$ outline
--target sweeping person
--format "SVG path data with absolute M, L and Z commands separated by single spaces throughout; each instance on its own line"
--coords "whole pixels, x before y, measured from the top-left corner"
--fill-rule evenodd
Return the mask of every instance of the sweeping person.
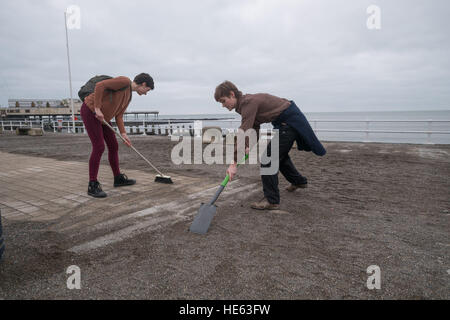
M 259 134 L 260 124 L 271 122 L 274 128 L 279 130 L 279 170 L 291 185 L 286 190 L 292 192 L 299 188 L 307 187 L 307 178 L 301 175 L 289 157 L 289 153 L 295 140 L 299 150 L 310 151 L 319 156 L 325 155 L 326 151 L 314 133 L 306 118 L 293 101 L 282 98 L 265 93 L 243 95 L 231 81 L 225 81 L 216 87 L 214 99 L 230 111 L 235 110 L 242 118 L 240 127 L 244 132 L 253 128 Z M 280 199 L 278 175 L 278 171 L 273 174 L 261 174 L 264 197 L 261 201 L 252 203 L 250 208 L 261 210 L 279 210 Z M 234 160 L 226 171 L 232 181 L 237 172 L 237 145 L 235 145 Z M 271 142 L 267 147 L 267 156 L 271 157 Z M 262 168 L 270 167 L 271 163 L 261 164 Z M 246 145 L 246 153 L 250 146 Z
M 114 118 L 126 145 L 131 146 L 131 141 L 127 135 L 124 125 L 123 116 L 132 98 L 132 92 L 136 92 L 139 95 L 146 95 L 148 91 L 153 90 L 154 86 L 153 79 L 149 74 L 141 73 L 135 77 L 133 81 L 124 76 L 113 78 L 106 76 L 98 76 L 91 79 L 80 90 L 79 95 L 83 102 L 80 112 L 82 119 L 92 144 L 92 150 L 89 161 L 89 176 L 88 195 L 98 198 L 103 198 L 108 195 L 102 190 L 101 185 L 97 179 L 101 157 L 104 151 L 106 142 L 108 149 L 108 158 L 114 177 L 114 187 L 126 186 L 135 184 L 136 180 L 130 179 L 120 171 L 118 151 L 119 146 L 114 133 L 110 128 L 103 124 L 103 119 L 109 123 Z

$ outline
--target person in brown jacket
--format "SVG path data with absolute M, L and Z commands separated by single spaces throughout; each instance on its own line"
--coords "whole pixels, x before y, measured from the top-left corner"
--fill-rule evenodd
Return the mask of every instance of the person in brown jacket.
M 244 131 L 255 129 L 259 137 L 260 124 L 272 122 L 273 127 L 279 131 L 278 137 L 279 141 L 278 159 L 271 159 L 270 163 L 261 163 L 261 168 L 270 168 L 273 162 L 278 162 L 279 166 L 274 173 L 261 173 L 264 197 L 261 201 L 250 204 L 252 208 L 262 210 L 275 210 L 279 208 L 280 198 L 278 186 L 278 169 L 291 184 L 286 190 L 292 192 L 299 188 L 306 188 L 308 179 L 300 174 L 289 157 L 289 153 L 295 140 L 299 150 L 310 151 L 319 156 L 325 155 L 326 151 L 314 133 L 306 118 L 293 101 L 271 95 L 266 93 L 248 94 L 243 95 L 231 81 L 226 81 L 216 87 L 214 99 L 230 111 L 234 110 L 242 116 L 240 129 Z M 235 144 L 234 161 L 228 168 L 226 172 L 231 181 L 237 172 L 237 144 Z M 271 142 L 267 147 L 267 157 L 271 157 Z M 246 154 L 250 147 L 246 141 Z
M 135 77 L 133 81 L 126 77 L 122 76 L 101 81 L 96 83 L 94 92 L 88 95 L 85 99 L 80 111 L 81 116 L 86 129 L 92 144 L 92 150 L 89 161 L 89 176 L 88 195 L 98 198 L 102 198 L 107 196 L 97 179 L 101 157 L 105 148 L 105 141 L 108 148 L 108 159 L 114 175 L 114 187 L 132 185 L 137 182 L 121 173 L 119 168 L 118 143 L 114 132 L 109 128 L 103 124 L 103 120 L 110 122 L 114 118 L 126 145 L 131 146 L 131 141 L 127 135 L 124 125 L 123 116 L 132 98 L 132 91 L 140 95 L 146 95 L 147 92 L 154 89 L 154 85 L 152 77 L 144 72 Z

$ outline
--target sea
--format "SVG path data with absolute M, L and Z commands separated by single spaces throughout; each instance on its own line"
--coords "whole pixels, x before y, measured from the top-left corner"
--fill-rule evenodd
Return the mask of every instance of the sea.
M 374 142 L 395 143 L 434 144 L 450 144 L 450 110 L 441 110 L 437 111 L 418 111 L 364 112 L 304 112 L 305 115 L 318 138 L 322 141 Z M 203 126 L 218 126 L 224 129 L 228 128 L 235 129 L 239 127 L 241 119 L 240 115 L 234 112 L 223 114 L 181 115 L 160 115 L 159 120 L 183 120 L 190 121 L 201 120 Z M 271 124 L 265 124 L 260 127 L 265 130 L 272 128 Z M 423 133 L 428 131 L 437 133 Z M 368 133 L 364 131 L 376 131 Z

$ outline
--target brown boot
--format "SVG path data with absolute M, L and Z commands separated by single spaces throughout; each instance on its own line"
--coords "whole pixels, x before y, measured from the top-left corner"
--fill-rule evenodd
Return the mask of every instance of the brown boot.
M 292 184 L 288 187 L 285 189 L 289 192 L 293 192 L 299 188 L 307 188 L 307 183 L 303 184 L 297 185 L 295 185 Z
M 259 210 L 279 210 L 279 204 L 272 204 L 267 201 L 267 199 L 263 198 L 261 201 L 252 203 L 251 206 L 251 208 Z

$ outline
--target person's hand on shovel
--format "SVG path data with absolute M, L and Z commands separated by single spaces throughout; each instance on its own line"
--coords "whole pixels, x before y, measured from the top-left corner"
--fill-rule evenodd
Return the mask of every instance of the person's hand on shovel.
M 228 168 L 226 172 L 226 173 L 229 177 L 229 179 L 231 182 L 234 176 L 237 172 L 237 164 L 233 162 Z
M 133 146 L 132 145 L 131 140 L 129 138 L 126 133 L 121 133 L 121 137 L 122 136 L 124 140 L 122 141 L 129 147 Z
M 236 175 L 237 171 L 237 166 L 238 166 L 234 161 L 228 168 L 226 172 L 229 177 L 229 180 L 232 181 L 233 177 Z M 248 146 L 245 150 L 246 155 L 250 154 L 249 153 L 249 149 Z

